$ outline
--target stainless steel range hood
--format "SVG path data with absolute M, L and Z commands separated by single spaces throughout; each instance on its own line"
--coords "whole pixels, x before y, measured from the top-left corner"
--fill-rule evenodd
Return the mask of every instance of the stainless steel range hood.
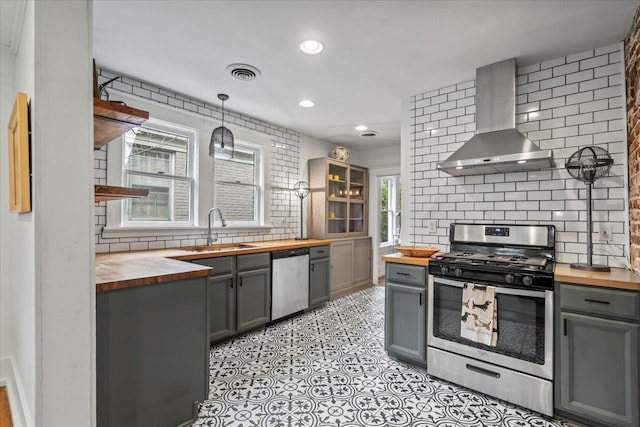
M 476 134 L 445 161 L 437 164 L 437 169 L 455 176 L 512 172 L 545 169 L 554 166 L 552 150 L 542 150 L 523 135 L 515 127 L 515 91 L 516 65 L 515 58 L 476 69 Z

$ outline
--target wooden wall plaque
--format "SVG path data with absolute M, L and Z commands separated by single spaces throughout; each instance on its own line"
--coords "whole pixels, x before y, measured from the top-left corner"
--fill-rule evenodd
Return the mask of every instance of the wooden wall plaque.
M 27 94 L 18 92 L 10 117 L 8 128 L 9 174 L 9 194 L 10 212 L 31 212 L 30 177 L 29 123 L 28 106 Z

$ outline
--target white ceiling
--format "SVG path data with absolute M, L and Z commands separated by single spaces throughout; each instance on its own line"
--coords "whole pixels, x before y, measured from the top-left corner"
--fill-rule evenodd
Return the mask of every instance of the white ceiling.
M 621 41 L 630 28 L 638 0 L 570 1 L 557 0 L 517 1 L 216 1 L 141 1 L 94 0 L 94 55 L 98 65 L 219 105 L 216 93 L 228 93 L 231 99 L 224 105 L 232 110 L 297 130 L 302 133 L 357 150 L 400 143 L 401 98 L 474 78 L 476 67 L 516 56 L 519 65 L 529 64 Z M 235 80 L 225 70 L 228 64 L 244 61 L 262 70 L 262 78 L 249 82 Z M 314 37 L 324 43 L 326 49 L 319 55 L 305 55 L 297 49 L 300 41 Z M 374 138 L 361 138 L 353 127 L 364 123 L 380 135 Z M 307 109 L 299 107 L 298 102 L 305 97 L 314 100 L 317 106 Z

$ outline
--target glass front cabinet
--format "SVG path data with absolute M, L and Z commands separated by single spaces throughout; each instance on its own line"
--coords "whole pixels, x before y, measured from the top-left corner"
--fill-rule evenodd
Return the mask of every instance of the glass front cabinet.
M 309 223 L 309 237 L 326 239 L 367 236 L 367 182 L 368 172 L 366 168 L 354 166 L 340 161 L 326 158 L 309 160 L 309 181 L 311 189 Z

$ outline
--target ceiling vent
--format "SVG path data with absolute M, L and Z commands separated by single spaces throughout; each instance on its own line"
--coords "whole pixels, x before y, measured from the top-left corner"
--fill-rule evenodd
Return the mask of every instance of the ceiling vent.
M 378 132 L 374 131 L 367 130 L 360 133 L 359 135 L 363 137 L 374 137 L 378 135 Z
M 261 76 L 260 70 L 253 66 L 248 64 L 238 63 L 234 63 L 226 67 L 226 69 L 231 75 L 233 77 L 239 80 L 245 81 L 249 81 L 254 80 Z

